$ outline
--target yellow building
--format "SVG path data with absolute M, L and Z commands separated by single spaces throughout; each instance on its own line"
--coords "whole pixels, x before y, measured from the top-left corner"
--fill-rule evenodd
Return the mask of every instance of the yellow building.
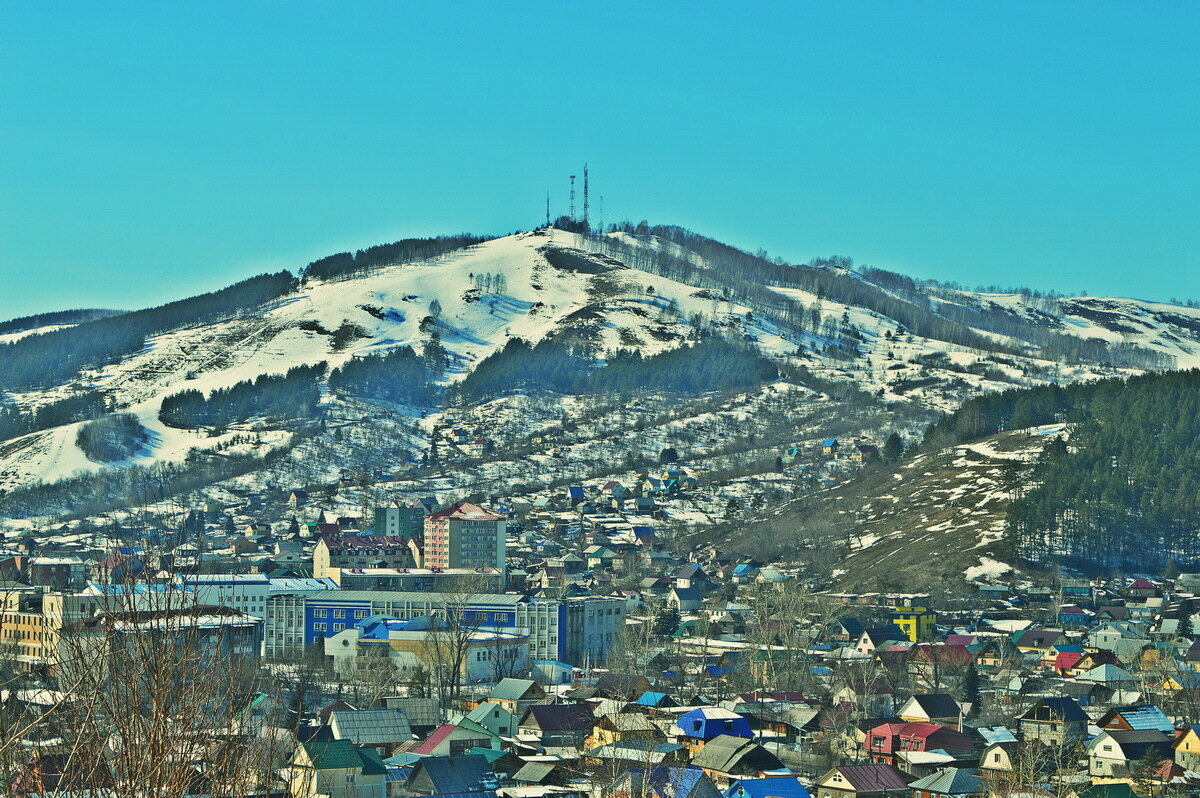
M 892 615 L 892 622 L 903 631 L 911 642 L 931 639 L 934 635 L 937 619 L 936 613 L 924 607 L 904 606 L 897 607 Z

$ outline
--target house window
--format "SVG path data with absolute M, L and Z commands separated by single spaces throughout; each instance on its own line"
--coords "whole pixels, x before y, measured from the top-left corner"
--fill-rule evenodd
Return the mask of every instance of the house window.
M 345 610 L 336 610 L 333 617 L 338 618 L 346 618 Z
M 333 623 L 333 632 L 339 632 L 345 629 L 345 623 Z
M 1000 762 L 1001 757 L 999 753 L 994 753 L 993 757 L 993 761 L 996 762 Z
M 327 609 L 318 609 L 314 611 L 314 616 L 319 618 L 323 618 L 327 617 Z
M 322 632 L 326 631 L 326 623 L 314 623 L 313 628 L 315 632 Z
M 354 617 L 357 619 L 362 619 L 368 617 L 368 612 L 365 610 L 356 610 L 354 613 Z

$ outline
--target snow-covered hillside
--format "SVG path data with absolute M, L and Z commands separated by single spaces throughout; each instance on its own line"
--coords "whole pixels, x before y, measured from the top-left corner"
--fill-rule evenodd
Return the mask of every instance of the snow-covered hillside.
M 754 344 L 783 368 L 780 390 L 788 391 L 811 378 L 858 387 L 883 405 L 910 405 L 924 412 L 951 409 L 973 393 L 1052 381 L 1071 381 L 1120 372 L 1104 362 L 1060 362 L 1019 336 L 979 328 L 979 340 L 997 343 L 995 349 L 967 346 L 916 334 L 880 311 L 784 284 L 767 286 L 778 300 L 804 309 L 812 321 L 802 326 L 785 319 L 777 308 L 720 288 L 723 265 L 657 238 L 613 233 L 607 241 L 552 229 L 502 237 L 425 262 L 382 267 L 343 280 L 307 280 L 293 293 L 234 317 L 163 332 L 149 339 L 143 350 L 52 389 L 10 394 L 7 400 L 27 412 L 87 388 L 103 391 L 113 410 L 134 414 L 149 434 L 141 452 L 120 463 L 101 464 L 90 461 L 76 444 L 79 422 L 0 442 L 0 493 L 22 486 L 59 480 L 77 473 L 159 462 L 184 462 L 192 449 L 257 454 L 299 444 L 295 426 L 253 420 L 229 429 L 175 429 L 158 420 L 163 398 L 187 388 L 207 393 L 267 374 L 280 374 L 294 366 L 326 362 L 331 370 L 348 361 L 411 345 L 419 354 L 436 337 L 451 356 L 444 382 L 460 381 L 483 359 L 517 336 L 532 342 L 574 328 L 586 328 L 600 356 L 624 348 L 650 354 L 686 344 L 701 329 Z M 941 291 L 928 305 L 1000 310 L 1031 328 L 1137 346 L 1176 358 L 1180 365 L 1200 365 L 1200 310 L 1133 300 L 1082 298 L 1056 301 L 1060 314 L 1023 296 Z M 411 461 L 439 427 L 480 410 L 366 406 L 326 393 L 330 417 L 352 438 L 355 426 L 373 426 L 410 447 Z M 486 413 L 529 430 L 576 413 L 576 399 L 548 397 L 529 408 L 518 398 L 497 400 Z M 695 265 L 697 278 L 684 281 L 612 258 L 612 244 L 651 260 L 667 256 Z M 333 332 L 355 324 L 366 333 L 339 346 Z M 571 257 L 547 258 L 547 247 L 567 252 Z M 686 419 L 688 400 L 672 400 Z M 795 395 L 825 396 L 809 386 Z M 575 445 L 588 457 L 587 437 Z M 801 366 L 808 377 L 789 377 Z

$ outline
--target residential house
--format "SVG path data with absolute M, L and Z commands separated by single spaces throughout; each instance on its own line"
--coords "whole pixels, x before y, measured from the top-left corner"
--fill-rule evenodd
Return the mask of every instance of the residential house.
M 877 446 L 870 444 L 856 444 L 853 448 L 850 457 L 851 461 L 857 463 L 863 463 L 879 457 L 879 450 Z
M 910 798 L 909 784 L 912 779 L 888 764 L 836 765 L 814 781 L 813 798 Z
M 645 676 L 638 674 L 615 673 L 609 672 L 600 676 L 595 685 L 598 695 L 607 698 L 630 701 L 652 689 L 652 684 Z
M 499 785 L 497 778 L 485 756 L 476 754 L 422 757 L 415 762 L 404 786 L 407 794 L 413 796 L 471 795 L 492 794 Z
M 396 746 L 412 740 L 413 736 L 406 714 L 402 709 L 380 709 L 358 710 L 347 709 L 334 711 L 329 714 L 328 724 L 335 740 L 347 740 L 356 746 L 364 746 L 373 748 L 382 756 L 388 756 Z
M 603 715 L 595 721 L 591 733 L 585 741 L 585 747 L 590 750 L 602 746 L 610 745 L 625 740 L 660 740 L 663 736 L 658 727 L 642 712 L 620 712 Z
M 982 769 L 991 771 L 1010 772 L 1014 769 L 1014 760 L 1021 744 L 1015 740 L 1000 740 L 988 744 L 984 748 L 980 756 L 979 764 Z
M 1025 741 L 1035 741 L 1058 747 L 1067 747 L 1083 741 L 1086 737 L 1089 718 L 1075 700 L 1069 697 L 1048 697 L 1040 700 L 1020 717 L 1020 730 Z
M 750 738 L 753 734 L 749 720 L 745 717 L 727 709 L 716 707 L 699 707 L 680 715 L 669 731 L 678 741 L 693 750 L 697 750 L 707 741 L 722 735 Z
M 752 739 L 728 735 L 719 735 L 707 741 L 699 751 L 692 756 L 691 764 L 702 769 L 721 788 L 727 787 L 734 779 L 745 777 L 763 777 L 769 772 L 785 769 L 781 761 Z
M 988 790 L 975 769 L 951 767 L 941 769 L 910 784 L 911 798 L 981 798 Z
M 521 736 L 540 739 L 543 745 L 552 746 L 580 746 L 591 732 L 595 721 L 592 709 L 588 704 L 535 704 L 527 709 L 518 726 Z
M 699 589 L 694 587 L 682 587 L 676 586 L 671 588 L 667 600 L 669 604 L 677 608 L 681 613 L 688 612 L 694 612 L 700 609 L 702 602 L 702 596 Z
M 387 798 L 386 766 L 371 747 L 357 748 L 349 740 L 308 741 L 296 747 L 290 773 L 289 789 L 292 796 L 307 796 L 322 795 L 331 798 Z
M 897 764 L 899 752 L 943 750 L 949 752 L 963 752 L 972 750 L 973 745 L 969 737 L 958 731 L 932 723 L 908 723 L 902 722 L 885 722 L 870 729 L 865 735 L 862 748 L 872 762 L 892 765 Z
M 952 728 L 962 732 L 963 707 L 949 694 L 940 693 L 938 694 L 922 694 L 911 696 L 895 713 L 903 721 L 932 723 Z
M 501 704 L 492 700 L 488 700 L 481 703 L 466 714 L 465 718 L 479 725 L 499 737 L 508 737 L 515 736 L 518 724 L 518 716 Z
M 523 715 L 528 707 L 545 699 L 546 693 L 543 687 L 537 682 L 531 679 L 503 678 L 493 687 L 486 700 L 499 705 L 510 713 L 519 717 Z
M 1167 735 L 1173 735 L 1175 730 L 1173 724 L 1157 706 L 1151 704 L 1118 705 L 1109 709 L 1097 722 L 1097 726 L 1106 730 L 1155 730 Z
M 1188 770 L 1200 773 L 1200 725 L 1191 724 L 1186 726 L 1173 743 L 1174 757 L 1174 762 Z
M 474 748 L 488 748 L 500 751 L 502 742 L 498 736 L 486 728 L 463 716 L 456 722 L 442 724 L 423 740 L 409 749 L 410 753 L 425 756 L 451 756 L 463 754 Z
M 1059 623 L 1066 627 L 1081 627 L 1090 626 L 1093 622 L 1094 614 L 1090 611 L 1083 608 L 1077 605 L 1071 604 L 1069 605 L 1061 606 L 1058 612 L 1057 619 Z
M 865 629 L 859 637 L 854 648 L 861 654 L 870 656 L 881 646 L 887 643 L 903 640 L 907 640 L 907 635 L 898 627 L 894 625 Z
M 1156 730 L 1104 730 L 1087 745 L 1088 773 L 1094 778 L 1128 779 L 1137 764 L 1145 758 L 1148 750 L 1154 750 L 1160 759 L 1169 760 L 1173 757 L 1170 738 Z
M 799 778 L 790 776 L 774 776 L 766 778 L 743 778 L 733 779 L 723 793 L 724 798 L 810 798 L 810 793 Z
M 697 767 L 658 766 L 651 768 L 632 768 L 624 771 L 606 791 L 607 798 L 722 798 L 720 791 L 704 771 Z
M 1137 599 L 1143 599 L 1151 597 L 1156 597 L 1160 595 L 1159 589 L 1155 584 L 1144 578 L 1137 578 L 1128 584 L 1122 592 L 1126 598 Z

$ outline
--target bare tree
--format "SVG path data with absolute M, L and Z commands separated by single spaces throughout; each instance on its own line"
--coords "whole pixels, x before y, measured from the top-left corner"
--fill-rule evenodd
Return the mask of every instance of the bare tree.
M 484 578 L 469 575 L 451 579 L 443 592 L 443 605 L 435 613 L 427 637 L 427 646 L 431 659 L 431 680 L 443 710 L 449 709 L 452 703 L 460 697 L 468 668 L 467 660 L 477 633 L 486 621 L 484 614 L 473 609 L 484 589 Z

